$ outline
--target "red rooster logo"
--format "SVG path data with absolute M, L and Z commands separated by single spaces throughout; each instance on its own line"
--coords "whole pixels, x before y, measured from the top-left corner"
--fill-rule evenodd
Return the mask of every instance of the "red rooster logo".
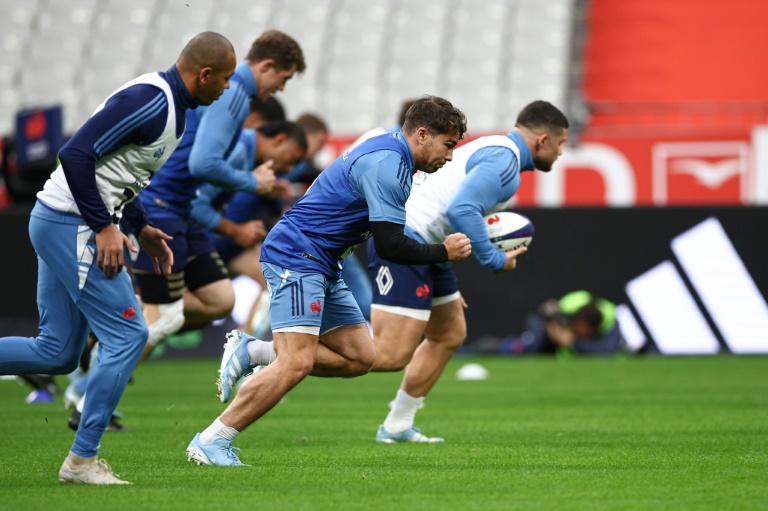
M 317 302 L 312 302 L 310 305 L 310 311 L 318 316 L 322 310 L 322 305 L 320 300 L 319 299 L 315 301 Z
M 430 291 L 428 284 L 427 285 L 426 283 L 421 286 L 417 287 L 416 292 L 417 297 L 424 299 L 427 299 L 429 295 Z
M 500 219 L 498 215 L 495 215 L 487 220 L 488 224 L 491 225 L 500 221 Z

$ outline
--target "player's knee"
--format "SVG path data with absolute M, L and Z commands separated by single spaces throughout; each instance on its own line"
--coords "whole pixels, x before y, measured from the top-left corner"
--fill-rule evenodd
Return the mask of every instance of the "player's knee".
M 235 297 L 233 289 L 229 286 L 218 286 L 214 293 L 210 288 L 203 293 L 194 292 L 203 305 L 203 314 L 211 321 L 223 318 L 229 316 L 234 308 L 235 302 Z
M 73 350 L 67 350 L 69 351 L 62 352 L 50 357 L 47 362 L 48 368 L 47 373 L 53 375 L 64 374 L 68 374 L 74 371 L 79 365 L 81 354 L 77 353 Z
M 466 339 L 467 335 L 466 327 L 458 327 L 454 326 L 449 329 L 441 329 L 427 330 L 426 335 L 427 340 L 434 345 L 438 346 L 445 350 L 451 351 L 455 351 L 462 346 Z
M 79 364 L 79 357 L 55 357 L 51 362 L 49 373 L 53 375 L 66 374 L 72 373 L 75 369 L 76 370 Z
M 277 359 L 283 367 L 287 378 L 295 382 L 301 381 L 303 379 L 312 371 L 314 364 L 314 353 L 293 353 L 289 359 L 280 360 L 280 357 Z
M 223 318 L 229 316 L 232 312 L 234 308 L 235 302 L 235 296 L 233 292 L 232 293 L 224 294 L 216 303 L 213 308 L 212 315 L 214 315 L 218 318 Z
M 149 329 L 145 324 L 135 328 L 135 330 L 131 332 L 130 339 L 128 339 L 129 344 L 133 346 L 139 346 L 142 350 L 146 343 L 149 335 Z
M 120 352 L 141 353 L 147 342 L 150 330 L 143 321 L 141 324 L 131 325 L 131 327 L 124 330 L 124 337 L 120 339 L 113 339 L 114 342 L 119 343 L 118 345 L 126 347 Z M 105 340 L 99 340 L 104 344 Z
M 456 351 L 462 346 L 466 339 L 466 330 L 455 330 L 457 331 L 447 332 L 441 339 L 441 343 L 446 349 Z
M 37 339 L 37 345 L 39 354 L 45 361 L 47 368 L 46 373 L 51 374 L 68 374 L 75 370 L 78 366 L 82 352 L 82 349 L 86 349 L 84 342 L 82 345 L 71 340 L 68 343 L 66 339 L 61 340 L 42 333 Z

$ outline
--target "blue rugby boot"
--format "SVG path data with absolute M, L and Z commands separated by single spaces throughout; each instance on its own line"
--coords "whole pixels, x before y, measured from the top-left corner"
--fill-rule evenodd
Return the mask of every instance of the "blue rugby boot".
M 376 440 L 377 443 L 386 443 L 390 444 L 395 443 L 405 443 L 409 442 L 420 443 L 440 443 L 444 442 L 444 438 L 434 437 L 427 437 L 420 432 L 419 428 L 413 427 L 402 432 L 393 434 L 386 431 L 383 425 L 380 425 L 377 433 Z
M 226 334 L 227 340 L 224 346 L 224 351 L 218 373 L 219 377 L 216 382 L 218 388 L 217 395 L 222 403 L 228 402 L 231 396 L 233 387 L 238 380 L 245 375 L 250 373 L 255 364 L 251 365 L 247 345 L 249 342 L 257 339 L 239 330 L 233 330 Z
M 207 445 L 202 444 L 199 440 L 200 434 L 197 433 L 186 449 L 187 459 L 190 462 L 194 462 L 200 465 L 229 466 L 250 466 L 241 462 L 235 452 L 241 449 L 232 447 L 230 442 L 225 439 L 219 438 L 215 440 L 213 444 Z

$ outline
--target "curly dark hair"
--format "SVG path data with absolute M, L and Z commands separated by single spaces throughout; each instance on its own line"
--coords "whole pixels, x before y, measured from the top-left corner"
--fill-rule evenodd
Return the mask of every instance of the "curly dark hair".
M 457 135 L 459 139 L 463 138 L 467 130 L 467 122 L 464 113 L 453 105 L 447 100 L 439 97 L 427 95 L 413 102 L 406 114 L 402 129 L 404 134 L 409 135 L 422 126 L 433 136 L 443 134 Z

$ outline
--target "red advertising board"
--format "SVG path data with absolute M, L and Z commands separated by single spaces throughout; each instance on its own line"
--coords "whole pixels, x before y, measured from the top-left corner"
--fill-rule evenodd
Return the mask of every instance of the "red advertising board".
M 577 147 L 566 147 L 563 155 L 550 173 L 524 173 L 521 186 L 512 204 L 522 207 L 609 206 L 613 207 L 684 205 L 744 205 L 766 203 L 756 192 L 755 185 L 758 180 L 756 148 L 751 131 L 737 130 L 728 133 L 675 136 L 662 136 L 583 137 Z M 324 151 L 324 159 L 328 162 L 343 152 L 356 137 L 332 137 Z

